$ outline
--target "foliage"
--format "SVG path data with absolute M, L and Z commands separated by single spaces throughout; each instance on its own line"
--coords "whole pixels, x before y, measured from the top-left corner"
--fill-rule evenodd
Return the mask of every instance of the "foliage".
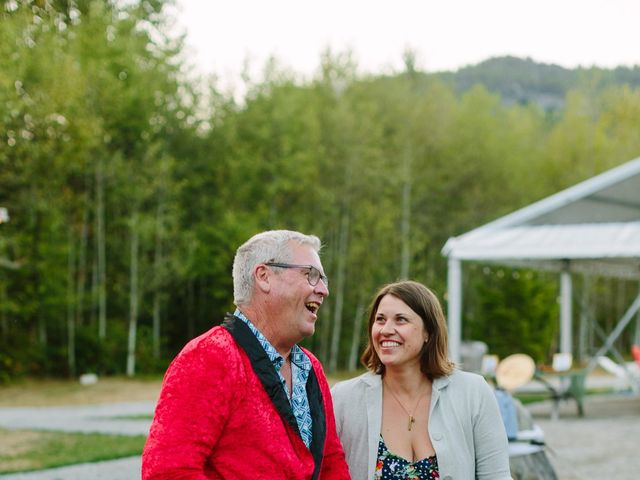
M 465 319 L 466 337 L 486 341 L 489 351 L 503 358 L 513 353 L 524 353 L 530 355 L 537 363 L 549 364 L 552 354 L 556 352 L 555 338 L 558 332 L 558 320 L 557 287 L 542 274 L 527 270 L 517 270 L 500 267 L 474 267 L 470 272 L 476 295 L 473 300 L 475 304 L 473 317 Z
M 0 282 L 0 381 L 27 374 L 74 376 L 81 372 L 122 373 L 131 358 L 136 373 L 159 372 L 187 341 L 217 323 L 233 308 L 230 272 L 235 248 L 252 234 L 267 228 L 291 228 L 317 234 L 324 240 L 323 265 L 333 283 L 314 336 L 305 341 L 331 369 L 343 369 L 365 340 L 363 319 L 370 296 L 383 284 L 406 276 L 429 284 L 445 300 L 446 263 L 439 252 L 447 239 L 632 158 L 640 152 L 640 97 L 634 69 L 566 71 L 515 59 L 495 60 L 448 75 L 417 72 L 411 51 L 405 55 L 405 70 L 391 75 L 361 76 L 351 54 L 324 53 L 316 77 L 304 81 L 270 61 L 261 78 L 246 78 L 246 95 L 241 101 L 210 82 L 203 93 L 199 81 L 186 76 L 180 41 L 169 38 L 164 2 L 86 2 L 4 2 L 0 17 L 0 158 L 0 204 L 10 211 L 11 221 L 0 227 Z M 485 340 L 501 352 L 514 345 L 542 360 L 552 349 L 557 305 L 550 300 L 556 279 L 508 271 L 510 281 L 493 279 L 472 288 L 465 314 L 471 323 L 465 337 Z M 551 108 L 539 99 L 552 94 L 561 99 Z M 535 94 L 513 99 L 514 86 Z

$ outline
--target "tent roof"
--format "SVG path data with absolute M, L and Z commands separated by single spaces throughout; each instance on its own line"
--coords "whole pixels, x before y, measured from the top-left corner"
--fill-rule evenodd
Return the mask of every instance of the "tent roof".
M 443 248 L 443 255 L 462 260 L 474 260 L 554 270 L 561 270 L 570 262 L 572 270 L 591 271 L 602 274 L 635 278 L 640 276 L 640 157 L 459 236 L 449 239 Z

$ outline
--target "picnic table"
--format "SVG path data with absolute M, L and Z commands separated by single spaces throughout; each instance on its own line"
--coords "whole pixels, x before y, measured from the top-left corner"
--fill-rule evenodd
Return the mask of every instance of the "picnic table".
M 573 369 L 564 371 L 546 370 L 537 369 L 534 375 L 534 379 L 543 384 L 553 402 L 551 416 L 554 420 L 559 418 L 559 410 L 560 402 L 564 400 L 573 400 L 576 404 L 578 416 L 584 417 L 584 398 L 586 394 L 586 385 L 587 369 Z

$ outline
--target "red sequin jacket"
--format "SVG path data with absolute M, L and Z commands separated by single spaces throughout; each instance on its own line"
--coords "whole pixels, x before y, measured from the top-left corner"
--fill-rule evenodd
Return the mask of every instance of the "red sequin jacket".
M 254 335 L 242 321 L 230 316 L 222 326 L 215 327 L 188 343 L 173 361 L 166 373 L 156 410 L 142 457 L 142 480 L 215 479 L 238 480 L 246 479 L 285 480 L 346 480 L 350 479 L 342 447 L 337 436 L 330 392 L 327 381 L 319 361 L 306 349 L 313 366 L 306 386 L 313 420 L 313 435 L 310 449 L 306 447 L 300 436 L 291 407 L 274 368 Z

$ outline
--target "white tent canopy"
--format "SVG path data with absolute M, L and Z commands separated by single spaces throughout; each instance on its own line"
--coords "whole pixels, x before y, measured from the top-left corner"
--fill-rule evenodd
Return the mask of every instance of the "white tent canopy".
M 441 252 L 448 257 L 448 318 L 451 342 L 451 356 L 456 361 L 460 361 L 462 294 L 461 289 L 462 261 L 479 261 L 561 272 L 561 327 L 560 350 L 571 354 L 571 272 L 592 273 L 630 279 L 640 279 L 640 157 L 457 237 L 448 239 Z M 618 335 L 640 307 L 640 295 L 611 334 Z M 610 335 L 602 349 L 607 350 L 616 339 Z

